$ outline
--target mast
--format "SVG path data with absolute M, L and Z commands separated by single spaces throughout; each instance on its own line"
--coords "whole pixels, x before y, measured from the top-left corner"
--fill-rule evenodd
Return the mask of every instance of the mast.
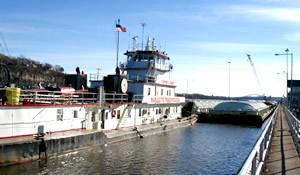
M 142 27 L 142 46 L 141 50 L 143 50 L 143 40 L 144 32 L 144 28 L 146 25 L 146 23 L 141 23 Z

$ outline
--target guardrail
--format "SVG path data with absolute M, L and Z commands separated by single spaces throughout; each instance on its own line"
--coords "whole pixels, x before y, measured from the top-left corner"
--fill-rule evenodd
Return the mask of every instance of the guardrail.
M 242 167 L 237 174 L 242 175 L 249 174 L 253 175 L 257 174 L 261 174 L 261 173 L 265 167 L 265 166 L 264 162 L 267 156 L 270 146 L 272 135 L 273 128 L 274 128 L 277 115 L 278 105 L 270 117 L 271 118 L 268 123 L 258 140 L 252 151 Z
M 143 97 L 145 96 L 141 95 L 134 95 L 132 99 L 132 103 L 141 103 L 143 101 Z
M 128 102 L 128 96 L 127 94 L 115 93 L 104 93 L 104 102 L 109 103 L 121 103 Z
M 6 89 L 2 88 L 0 91 L 0 105 L 25 105 L 32 104 L 30 105 L 41 104 L 79 104 L 94 103 L 98 103 L 98 99 L 99 93 L 96 93 L 84 91 L 80 91 L 64 92 L 59 91 L 39 90 L 28 90 L 12 89 Z M 128 94 L 112 93 L 103 93 L 103 103 L 124 103 L 128 102 Z
M 293 137 L 294 143 L 299 155 L 300 155 L 300 120 L 298 120 L 285 106 L 285 112 L 290 129 L 292 137 Z

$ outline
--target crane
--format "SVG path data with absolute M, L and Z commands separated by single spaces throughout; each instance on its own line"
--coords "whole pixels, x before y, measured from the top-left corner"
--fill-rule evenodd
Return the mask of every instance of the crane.
M 263 96 L 264 96 L 264 92 L 259 79 L 254 65 L 251 58 L 249 54 L 246 54 L 250 63 L 251 66 L 254 74 L 257 80 L 257 82 L 259 86 Z

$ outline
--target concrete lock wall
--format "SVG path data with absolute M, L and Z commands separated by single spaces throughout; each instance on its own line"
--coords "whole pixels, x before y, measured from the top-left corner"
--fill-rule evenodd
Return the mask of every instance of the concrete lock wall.
M 4 165 L 18 163 L 23 163 L 32 160 L 37 159 L 39 155 L 39 145 L 41 142 L 41 140 L 34 140 L 30 141 L 13 143 L 1 144 L 0 147 L 0 165 Z M 107 138 L 104 134 L 100 132 L 95 132 L 97 133 L 92 133 L 70 137 L 55 139 L 45 140 L 47 151 L 48 156 L 64 152 L 64 151 L 68 151 L 83 147 L 106 143 Z M 44 153 L 40 154 L 43 158 Z
M 112 134 L 99 132 L 88 133 L 75 136 L 70 136 L 62 138 L 50 138 L 45 141 L 48 156 L 52 156 L 61 153 L 84 147 L 95 145 L 103 145 L 107 143 L 112 143 L 134 138 L 139 136 L 136 131 L 130 129 L 127 131 L 117 131 L 114 135 L 114 131 Z M 8 143 L 0 144 L 0 166 L 19 163 L 24 163 L 33 160 L 38 159 L 39 155 L 39 146 L 42 140 L 31 140 L 29 141 Z M 195 122 L 197 118 L 187 120 L 170 124 L 166 123 L 152 127 L 142 128 L 144 127 L 138 127 L 139 133 L 144 136 L 147 135 L 151 135 L 168 131 L 178 128 L 188 126 Z M 41 153 L 41 157 L 44 157 L 44 153 Z

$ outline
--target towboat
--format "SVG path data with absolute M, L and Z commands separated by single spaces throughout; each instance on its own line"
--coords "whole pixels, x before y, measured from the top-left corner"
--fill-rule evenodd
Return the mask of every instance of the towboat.
M 150 124 L 169 120 L 173 120 L 181 117 L 182 104 L 185 102 L 185 97 L 176 97 L 175 92 L 176 85 L 174 81 L 168 78 L 172 72 L 173 66 L 169 64 L 170 58 L 166 53 L 156 48 L 153 40 L 151 46 L 149 37 L 146 47 L 138 50 L 134 41 L 133 49 L 126 51 L 127 61 L 118 65 L 115 74 L 104 76 L 102 80 L 97 76 L 91 76 L 91 86 L 87 89 L 87 75 L 79 73 L 65 76 L 65 87 L 25 90 L 15 87 L 4 88 L 0 90 L 2 95 L 0 106 L 0 139 L 37 135 L 75 130 L 97 130 L 101 131 L 118 130 L 124 128 Z

